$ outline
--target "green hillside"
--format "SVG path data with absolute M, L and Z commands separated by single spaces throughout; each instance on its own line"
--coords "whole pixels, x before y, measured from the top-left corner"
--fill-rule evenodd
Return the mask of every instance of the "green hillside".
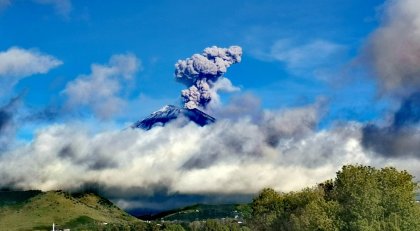
M 134 224 L 142 222 L 131 216 L 114 205 L 106 199 L 92 193 L 75 194 L 71 194 L 60 191 L 40 192 L 42 191 L 7 191 L 5 192 L 0 192 L 0 227 L 4 230 L 50 230 L 53 223 L 57 224 L 62 228 L 70 228 L 73 230 L 93 230 L 101 228 L 101 226 L 105 226 Z

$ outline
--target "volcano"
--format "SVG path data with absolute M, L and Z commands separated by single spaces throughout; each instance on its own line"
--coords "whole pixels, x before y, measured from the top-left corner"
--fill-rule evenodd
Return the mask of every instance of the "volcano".
M 159 110 L 154 112 L 149 116 L 142 120 L 138 121 L 131 126 L 133 128 L 140 128 L 145 130 L 149 130 L 156 126 L 165 126 L 165 124 L 182 117 L 186 119 L 195 123 L 200 126 L 204 126 L 215 122 L 216 119 L 209 115 L 196 108 L 192 109 L 182 108 L 172 105 L 167 105 Z

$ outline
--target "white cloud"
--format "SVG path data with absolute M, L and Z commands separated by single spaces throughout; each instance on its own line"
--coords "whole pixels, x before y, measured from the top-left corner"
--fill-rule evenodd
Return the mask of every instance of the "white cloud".
M 70 108 L 81 106 L 85 106 L 89 108 L 98 116 L 102 118 L 107 118 L 121 111 L 125 104 L 123 97 L 124 91 L 127 91 L 126 86 L 134 80 L 134 75 L 141 67 L 140 62 L 135 55 L 129 54 L 114 55 L 110 58 L 109 63 L 104 65 L 94 64 L 91 67 L 91 73 L 88 75 L 82 75 L 67 84 L 63 92 L 68 97 L 67 106 Z
M 13 91 L 13 87 L 22 79 L 36 74 L 44 74 L 48 72 L 52 69 L 57 67 L 63 63 L 63 62 L 52 56 L 47 54 L 42 53 L 34 49 L 29 50 L 17 47 L 12 47 L 5 51 L 0 51 L 0 85 L 2 86 L 2 90 L 0 92 L 0 102 L 6 95 L 8 98 Z
M 62 64 L 62 62 L 54 57 L 34 50 L 28 50 L 17 47 L 12 47 L 7 50 L 0 53 L 0 78 L 7 77 L 13 77 L 18 79 L 36 74 L 43 74 L 47 73 L 50 69 L 54 68 Z

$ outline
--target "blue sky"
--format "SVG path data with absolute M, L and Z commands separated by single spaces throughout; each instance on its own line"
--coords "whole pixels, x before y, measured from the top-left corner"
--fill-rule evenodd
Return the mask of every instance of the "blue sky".
M 160 1 L 128 1 L 123 3 L 116 1 L 57 1 L 46 5 L 35 1 L 12 1 L 5 5 L 0 14 L 0 47 L 3 51 L 15 46 L 25 49 L 36 49 L 59 60 L 64 63 L 45 74 L 25 77 L 14 88 L 14 94 L 28 89 L 25 101 L 30 106 L 40 108 L 55 104 L 63 104 L 65 97 L 61 94 L 67 83 L 82 74 L 89 74 L 91 63 L 105 64 L 113 54 L 132 53 L 141 61 L 141 70 L 135 74 L 135 87 L 127 91 L 126 100 L 133 100 L 142 96 L 134 113 L 121 119 L 132 120 L 159 108 L 161 104 L 176 103 L 182 86 L 173 80 L 174 65 L 176 61 L 200 52 L 206 47 L 214 45 L 225 47 L 232 45 L 243 46 L 243 62 L 231 68 L 227 74 L 234 85 L 241 87 L 242 92 L 251 92 L 261 99 L 262 105 L 267 108 L 281 108 L 312 103 L 321 95 L 330 101 L 329 112 L 323 124 L 327 125 L 334 120 L 371 120 L 381 113 L 381 106 L 376 106 L 374 83 L 366 76 L 355 76 L 347 70 L 351 62 L 358 54 L 369 34 L 378 24 L 378 10 L 383 1 L 363 1 L 339 2 L 331 0 L 313 1 L 296 0 L 292 1 Z M 61 9 L 62 2 L 68 2 L 70 7 Z

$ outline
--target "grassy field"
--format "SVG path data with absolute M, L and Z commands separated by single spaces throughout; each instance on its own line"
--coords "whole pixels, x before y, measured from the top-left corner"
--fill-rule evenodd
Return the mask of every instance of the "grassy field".
M 114 224 L 124 224 L 139 223 L 140 221 L 115 206 L 108 200 L 91 193 L 77 194 L 73 195 L 59 191 L 42 192 L 38 191 L 28 191 L 24 192 L 0 192 L 0 227 L 7 227 L 7 230 L 50 230 L 53 222 L 63 228 L 69 228 L 83 230 L 82 226 L 87 230 L 91 227 L 97 227 L 105 224 L 103 223 Z

